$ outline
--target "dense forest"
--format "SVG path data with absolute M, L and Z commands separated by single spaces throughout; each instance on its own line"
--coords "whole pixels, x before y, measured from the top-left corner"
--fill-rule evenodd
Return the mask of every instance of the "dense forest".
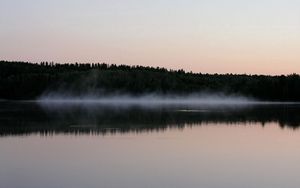
M 113 93 L 123 93 L 135 95 L 139 95 L 147 93 L 172 94 L 176 94 L 180 95 L 199 92 L 216 93 L 221 92 L 227 94 L 233 94 L 256 98 L 261 100 L 278 101 L 300 101 L 300 77 L 298 74 L 274 76 L 262 75 L 230 74 L 209 74 L 186 72 L 183 70 L 168 70 L 164 68 L 160 68 L 137 66 L 117 65 L 113 64 L 109 65 L 104 63 L 88 64 L 58 64 L 46 62 L 36 63 L 0 61 L 0 99 L 7 99 L 19 100 L 28 99 L 34 99 L 48 92 L 52 91 L 72 93 L 74 96 L 94 93 L 103 95 Z

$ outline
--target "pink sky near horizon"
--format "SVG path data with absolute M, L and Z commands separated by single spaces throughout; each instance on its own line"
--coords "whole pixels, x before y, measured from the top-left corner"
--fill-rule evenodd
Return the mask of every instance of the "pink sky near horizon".
M 70 2 L 66 0 L 41 1 L 33 0 L 22 2 L 15 0 L 2 0 L 0 4 L 0 42 L 0 60 L 16 60 L 34 62 L 51 61 L 62 63 L 87 62 L 91 63 L 102 62 L 113 64 L 121 64 L 165 67 L 169 69 L 183 69 L 187 71 L 209 73 L 272 74 L 270 75 L 300 73 L 300 16 L 299 12 L 300 2 L 292 0 L 282 1 L 276 0 L 246 1 L 230 0 L 225 2 L 220 0 L 208 1 L 200 1 L 188 0 L 184 2 L 167 0 L 155 2 L 132 0 L 125 1 L 113 0 L 109 2 L 102 0 L 93 0 L 88 2 L 81 0 L 77 0 Z

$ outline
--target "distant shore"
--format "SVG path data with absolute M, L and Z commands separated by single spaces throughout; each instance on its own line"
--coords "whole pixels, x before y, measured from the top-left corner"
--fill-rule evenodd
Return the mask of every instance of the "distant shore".
M 291 101 L 300 102 L 300 76 L 297 74 L 273 76 L 263 75 L 229 74 L 210 74 L 186 72 L 183 70 L 168 70 L 164 68 L 159 68 L 138 66 L 116 65 L 109 65 L 104 63 L 90 64 L 58 64 L 46 62 L 42 62 L 37 64 L 25 62 L 16 62 L 0 61 L 0 100 L 6 99 L 13 100 L 33 100 L 38 99 L 43 96 L 48 96 L 54 93 L 64 96 L 80 97 L 81 96 L 116 96 L 121 95 L 140 96 L 154 94 L 159 96 L 172 95 L 185 96 L 193 94 L 220 94 L 223 96 L 241 96 L 245 98 L 256 99 L 260 101 L 265 101 L 286 102 Z

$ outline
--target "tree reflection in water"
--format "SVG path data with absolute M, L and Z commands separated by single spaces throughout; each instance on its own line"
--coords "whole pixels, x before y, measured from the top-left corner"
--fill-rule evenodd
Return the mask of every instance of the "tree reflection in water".
M 103 135 L 108 134 L 134 132 L 138 133 L 140 132 L 163 131 L 169 128 L 183 129 L 187 126 L 216 125 L 221 124 L 247 126 L 251 123 L 258 123 L 263 126 L 267 123 L 273 122 L 277 123 L 281 128 L 287 127 L 293 129 L 297 129 L 300 125 L 300 106 L 295 104 L 253 105 L 227 106 L 154 106 L 150 107 L 134 106 L 125 106 L 91 105 L 60 104 L 42 105 L 32 102 L 1 102 L 0 109 L 0 136 L 22 135 L 35 134 L 47 135 L 56 134 L 72 134 L 76 135 L 83 134 L 99 134 Z

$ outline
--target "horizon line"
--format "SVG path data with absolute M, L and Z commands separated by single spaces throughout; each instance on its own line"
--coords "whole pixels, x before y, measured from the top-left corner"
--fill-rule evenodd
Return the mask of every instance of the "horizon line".
M 176 72 L 180 71 L 184 71 L 184 73 L 198 74 L 219 75 L 238 75 L 257 76 L 269 76 L 273 77 L 286 76 L 291 76 L 295 75 L 300 76 L 300 74 L 295 72 L 291 73 L 281 74 L 277 74 L 257 73 L 240 73 L 226 72 L 222 73 L 218 72 L 195 72 L 191 70 L 186 70 L 182 68 L 174 69 L 161 66 L 144 65 L 138 64 L 133 65 L 118 63 L 97 62 L 84 62 L 76 61 L 71 63 L 52 61 L 34 61 L 14 60 L 5 60 L 1 59 L 0 62 L 17 63 L 22 63 L 35 64 L 42 65 L 42 63 L 51 63 L 55 65 L 57 64 L 60 65 L 75 65 L 76 63 L 79 64 L 91 64 L 89 65 L 96 64 L 105 64 L 111 66 L 111 65 L 122 66 L 127 66 L 135 68 L 136 67 L 140 67 L 158 69 L 165 69 L 170 72 L 174 71 Z

